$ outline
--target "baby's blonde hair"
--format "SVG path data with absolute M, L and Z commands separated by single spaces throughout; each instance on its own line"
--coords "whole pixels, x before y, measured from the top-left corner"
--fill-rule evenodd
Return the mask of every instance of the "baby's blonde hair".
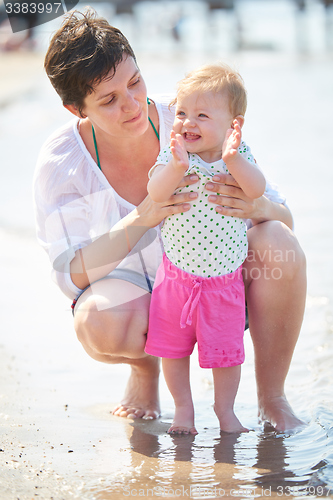
M 217 63 L 203 66 L 191 72 L 178 82 L 177 89 L 177 97 L 169 105 L 176 105 L 178 97 L 183 97 L 192 93 L 197 92 L 201 93 L 210 92 L 220 93 L 227 92 L 229 103 L 229 110 L 233 117 L 240 115 L 245 115 L 247 104 L 247 94 L 243 80 L 239 73 L 234 70 L 226 64 L 222 63 Z

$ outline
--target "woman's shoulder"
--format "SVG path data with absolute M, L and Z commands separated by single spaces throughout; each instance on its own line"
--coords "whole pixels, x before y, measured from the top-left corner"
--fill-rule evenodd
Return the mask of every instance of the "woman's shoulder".
M 156 106 L 157 110 L 159 114 L 160 124 L 160 129 L 161 147 L 169 143 L 170 138 L 170 134 L 173 124 L 175 115 L 174 106 L 169 105 L 176 95 L 169 93 L 167 94 L 160 94 L 152 95 L 151 98 L 154 102 Z
M 157 94 L 149 95 L 149 96 L 155 103 L 157 102 L 161 104 L 163 106 L 169 107 L 170 103 L 174 100 L 175 96 L 175 94 L 171 93 L 159 93 Z
M 151 97 L 151 98 L 154 102 L 160 112 L 162 112 L 165 117 L 170 117 L 174 118 L 174 108 L 171 104 L 175 96 L 172 94 L 156 94 Z
M 92 190 L 98 191 L 100 188 L 100 184 L 90 165 L 90 161 L 93 161 L 84 150 L 81 144 L 77 125 L 79 120 L 75 119 L 64 125 L 53 133 L 45 142 L 42 147 L 38 158 L 33 180 L 33 190 L 35 202 L 39 209 L 48 211 L 55 207 L 59 204 L 75 198 L 85 196 L 90 194 Z
M 43 184 L 53 182 L 60 184 L 64 182 L 75 173 L 78 174 L 78 170 L 82 169 L 84 163 L 88 161 L 80 145 L 77 137 L 78 133 L 76 133 L 78 120 L 74 119 L 64 125 L 55 131 L 44 143 L 41 149 L 37 162 L 35 173 L 35 180 L 39 179 Z
M 75 119 L 68 122 L 59 128 L 49 136 L 42 146 L 39 157 L 39 163 L 42 158 L 45 161 L 55 161 L 61 156 L 73 152 L 73 147 L 78 146 L 74 130 L 74 128 L 79 120 Z

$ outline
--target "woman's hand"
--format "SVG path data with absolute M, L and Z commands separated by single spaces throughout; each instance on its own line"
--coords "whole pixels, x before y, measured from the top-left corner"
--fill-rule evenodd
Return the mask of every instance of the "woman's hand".
M 249 198 L 239 186 L 233 177 L 229 174 L 218 174 L 212 178 L 212 182 L 208 182 L 205 187 L 209 192 L 215 193 L 208 197 L 209 202 L 217 204 L 216 211 L 223 215 L 236 217 L 252 220 L 253 225 L 261 223 L 270 220 L 278 220 L 286 224 L 289 228 L 293 229 L 293 221 L 291 213 L 287 206 L 271 201 L 264 195 L 258 198 L 254 199 Z
M 262 201 L 260 198 L 256 199 L 250 199 L 239 186 L 233 177 L 229 174 L 218 174 L 213 177 L 212 182 L 208 182 L 205 187 L 205 188 L 213 193 L 217 193 L 209 196 L 208 200 L 217 205 L 216 211 L 224 215 L 248 219 L 256 219 L 262 216 L 260 206 Z
M 138 218 L 137 224 L 147 227 L 155 227 L 167 217 L 171 215 L 188 211 L 191 207 L 191 203 L 198 197 L 197 193 L 191 192 L 185 192 L 183 193 L 173 194 L 167 201 L 157 203 L 153 201 L 149 195 L 141 203 L 136 210 Z M 193 174 L 183 178 L 178 187 L 182 187 L 197 183 L 199 179 L 197 175 Z

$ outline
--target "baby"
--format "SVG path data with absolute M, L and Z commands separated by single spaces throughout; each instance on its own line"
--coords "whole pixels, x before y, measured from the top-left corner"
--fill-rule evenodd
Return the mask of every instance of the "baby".
M 197 434 L 194 421 L 194 408 L 191 394 L 189 358 L 197 341 L 200 367 L 212 368 L 215 400 L 214 409 L 219 421 L 221 430 L 227 432 L 239 432 L 246 431 L 234 413 L 234 403 L 240 380 L 240 366 L 244 360 L 243 340 L 245 320 L 245 300 L 242 265 L 247 255 L 246 225 L 243 219 L 220 215 L 208 199 L 209 193 L 205 188 L 205 183 L 218 173 L 230 173 L 247 196 L 252 199 L 260 197 L 264 192 L 266 183 L 247 146 L 241 139 L 241 134 L 247 102 L 246 93 L 241 76 L 224 64 L 205 66 L 192 72 L 179 83 L 176 101 L 176 115 L 169 148 L 161 152 L 149 175 L 148 191 L 152 199 L 157 202 L 166 201 L 174 192 L 197 191 L 199 195 L 186 213 L 173 215 L 165 220 L 162 227 L 162 235 L 165 251 L 162 262 L 157 272 L 151 303 L 148 336 L 145 350 L 149 354 L 163 358 L 162 362 L 165 379 L 175 402 L 175 414 L 173 422 L 168 432 L 172 434 Z M 200 180 L 198 184 L 181 189 L 176 189 L 185 174 L 197 174 Z

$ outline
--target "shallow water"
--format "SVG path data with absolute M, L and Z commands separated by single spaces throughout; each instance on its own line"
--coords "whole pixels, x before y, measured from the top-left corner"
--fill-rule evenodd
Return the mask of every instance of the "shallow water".
M 209 379 L 203 378 L 207 374 L 194 365 L 192 375 L 196 407 L 198 436 L 192 437 L 172 437 L 164 434 L 172 418 L 172 405 L 168 411 L 165 403 L 161 422 L 152 424 L 134 422 L 127 430 L 130 449 L 130 455 L 118 474 L 105 475 L 89 481 L 83 486 L 82 492 L 87 498 L 110 499 L 116 494 L 127 496 L 186 496 L 186 492 L 194 498 L 221 498 L 225 496 L 235 496 L 245 498 L 290 496 L 295 497 L 333 497 L 333 411 L 332 390 L 333 374 L 331 361 L 333 352 L 332 323 L 326 320 L 327 308 L 317 301 L 317 306 L 308 305 L 305 323 L 311 323 L 311 317 L 316 316 L 317 325 L 321 322 L 327 327 L 314 335 L 309 331 L 304 331 L 299 343 L 289 378 L 288 395 L 299 416 L 308 424 L 305 428 L 295 433 L 279 433 L 259 426 L 256 417 L 256 402 L 253 396 L 253 359 L 249 338 L 246 344 L 247 359 L 243 369 L 241 386 L 237 399 L 236 411 L 243 424 L 250 428 L 250 432 L 239 435 L 220 434 L 212 406 L 212 387 Z
M 307 53 L 296 51 L 289 16 L 286 22 L 286 36 L 282 42 L 274 30 L 264 31 L 254 45 L 253 30 L 247 30 L 248 49 L 232 53 L 233 45 L 224 45 L 225 32 L 212 45 L 212 35 L 202 48 L 197 40 L 190 46 L 188 38 L 179 46 L 166 30 L 160 33 L 152 32 L 148 41 L 135 28 L 130 18 L 122 16 L 114 23 L 125 29 L 136 50 L 150 93 L 173 90 L 175 82 L 188 70 L 205 62 L 224 59 L 236 65 L 244 77 L 249 92 L 249 104 L 244 134 L 261 166 L 286 194 L 295 218 L 296 232 L 307 256 L 309 284 L 305 318 L 286 385 L 287 396 L 296 412 L 308 425 L 300 432 L 285 434 L 263 429 L 257 422 L 253 353 L 250 338 L 246 335 L 246 357 L 235 411 L 250 432 L 237 436 L 221 435 L 212 407 L 213 391 L 211 371 L 199 369 L 194 353 L 192 367 L 192 383 L 199 434 L 195 438 L 167 436 L 166 431 L 173 415 L 172 400 L 162 380 L 161 387 L 163 415 L 158 422 L 132 422 L 110 416 L 111 405 L 121 397 L 128 373 L 126 367 L 110 367 L 94 363 L 81 351 L 73 332 L 69 304 L 49 282 L 47 264 L 33 240 L 33 215 L 31 201 L 31 178 L 40 145 L 53 130 L 69 118 L 38 67 L 20 92 L 13 92 L 0 114 L 0 140 L 2 181 L 0 186 L 1 232 L 1 312 L 3 333 L 0 346 L 2 407 L 0 411 L 2 462 L 0 481 L 4 500 L 15 498 L 31 500 L 36 483 L 40 489 L 39 498 L 102 500 L 138 496 L 213 498 L 232 496 L 242 498 L 273 497 L 333 497 L 333 278 L 330 270 L 333 242 L 331 218 L 333 213 L 332 172 L 333 55 L 323 49 L 323 37 L 315 37 L 323 17 L 319 6 L 311 21 L 311 49 Z M 22 64 L 23 79 L 29 68 L 29 55 L 23 60 L 17 57 L 17 64 Z M 220 15 L 213 26 L 215 31 L 227 21 Z M 42 46 L 47 35 L 46 30 L 40 35 Z M 190 24 L 182 25 L 183 36 Z M 162 45 L 159 53 L 156 44 L 159 39 Z M 40 469 L 48 479 L 42 482 Z M 25 450 L 21 463 L 22 445 Z

